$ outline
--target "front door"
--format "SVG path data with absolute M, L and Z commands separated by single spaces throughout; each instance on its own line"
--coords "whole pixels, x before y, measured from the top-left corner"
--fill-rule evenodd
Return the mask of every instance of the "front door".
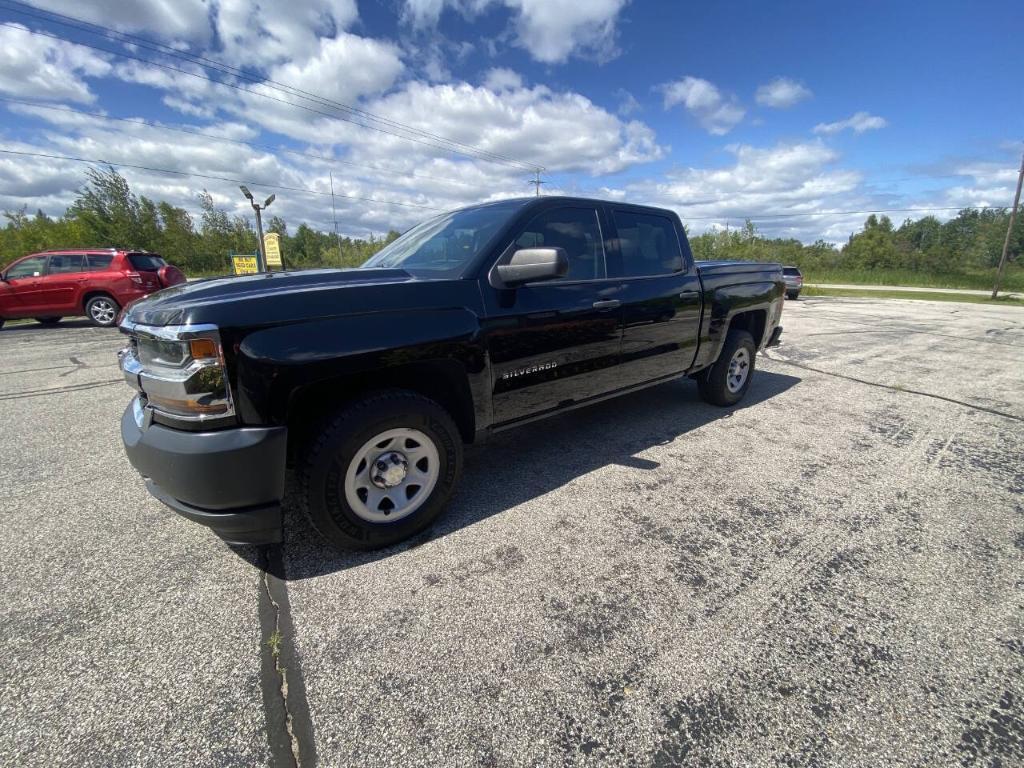
M 512 289 L 494 289 L 483 276 L 481 285 L 487 309 L 484 331 L 493 374 L 492 390 L 493 424 L 498 425 L 551 411 L 620 387 L 616 377 L 621 341 L 621 280 L 607 278 L 604 245 L 598 213 L 594 207 L 557 207 L 540 213 L 512 238 L 510 246 L 523 248 L 549 246 L 564 248 L 571 264 L 568 275 L 562 279 L 529 284 Z
M 691 256 L 682 248 L 682 241 L 672 218 L 648 211 L 610 206 L 610 225 L 614 231 L 614 246 L 609 252 L 609 271 L 623 278 L 622 298 L 624 323 L 621 376 L 624 385 L 642 383 L 685 371 L 692 365 L 696 352 L 702 308 L 701 285 Z
M 0 300 L 0 315 L 6 318 L 31 317 L 42 305 L 40 296 L 42 280 L 46 265 L 46 256 L 32 256 L 15 263 L 5 272 L 5 282 Z

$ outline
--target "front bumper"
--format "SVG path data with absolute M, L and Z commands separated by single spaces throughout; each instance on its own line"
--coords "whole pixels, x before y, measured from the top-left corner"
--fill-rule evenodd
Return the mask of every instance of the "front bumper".
M 281 542 L 282 533 L 281 503 L 284 493 L 287 432 L 285 427 L 244 427 L 202 432 L 183 431 L 148 422 L 136 397 L 123 414 L 121 424 L 122 439 L 130 462 L 144 477 L 149 492 L 180 515 L 206 526 L 229 543 L 264 544 Z

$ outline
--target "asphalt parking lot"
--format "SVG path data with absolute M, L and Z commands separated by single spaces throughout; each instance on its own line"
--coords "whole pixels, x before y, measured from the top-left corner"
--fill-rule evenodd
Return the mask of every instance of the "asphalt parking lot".
M 180 765 L 284 765 L 297 753 L 303 765 L 843 765 L 1024 765 L 1024 309 L 973 304 L 810 298 L 786 304 L 784 345 L 769 353 L 742 408 L 720 409 L 700 403 L 693 382 L 676 382 L 495 437 L 468 453 L 464 483 L 447 516 L 426 537 L 389 551 L 355 555 L 330 552 L 294 517 L 283 550 L 232 549 L 152 500 L 122 454 L 117 423 L 130 396 L 115 367 L 119 334 L 68 320 L 55 328 L 9 326 L 0 332 L 0 621 L 5 657 L 0 679 L 0 764 L 21 766 Z M 286 695 L 274 666 L 284 667 Z

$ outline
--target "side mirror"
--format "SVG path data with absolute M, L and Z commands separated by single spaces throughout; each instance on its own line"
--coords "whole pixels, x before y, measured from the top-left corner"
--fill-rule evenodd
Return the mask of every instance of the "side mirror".
M 496 266 L 495 273 L 502 285 L 497 287 L 512 287 L 530 282 L 554 279 L 568 275 L 569 263 L 565 249 L 558 247 L 540 247 L 538 248 L 525 248 L 515 251 L 508 263 Z

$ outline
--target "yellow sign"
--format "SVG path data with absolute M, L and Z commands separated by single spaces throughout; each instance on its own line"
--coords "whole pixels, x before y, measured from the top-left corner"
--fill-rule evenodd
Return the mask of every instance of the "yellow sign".
M 280 237 L 278 233 L 271 232 L 264 235 L 264 250 L 267 266 L 282 267 L 282 263 L 280 247 Z
M 249 274 L 256 274 L 259 272 L 257 259 L 255 255 L 236 255 L 232 257 L 233 268 L 236 275 Z

